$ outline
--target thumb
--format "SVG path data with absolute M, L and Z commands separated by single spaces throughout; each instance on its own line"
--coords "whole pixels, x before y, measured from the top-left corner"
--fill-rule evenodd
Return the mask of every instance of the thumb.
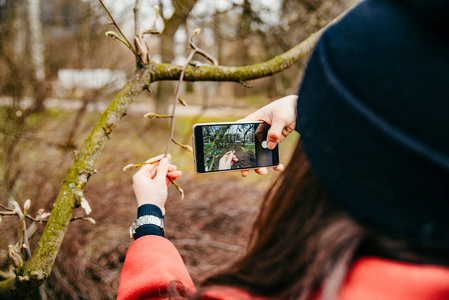
M 169 163 L 168 164 L 168 159 L 164 157 L 164 158 L 161 159 L 159 163 L 156 176 L 154 178 L 155 181 L 165 183 L 165 179 L 167 175 Z

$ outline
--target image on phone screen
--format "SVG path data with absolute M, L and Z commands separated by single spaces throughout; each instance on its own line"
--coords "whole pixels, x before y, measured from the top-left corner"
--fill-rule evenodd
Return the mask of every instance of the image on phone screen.
M 277 148 L 273 151 L 268 149 L 266 143 L 267 130 L 271 127 L 265 123 L 257 122 L 259 123 L 238 123 L 195 126 L 195 141 L 197 152 L 197 169 L 200 173 L 205 172 L 212 172 L 243 169 L 249 169 L 267 166 L 274 166 L 278 164 Z

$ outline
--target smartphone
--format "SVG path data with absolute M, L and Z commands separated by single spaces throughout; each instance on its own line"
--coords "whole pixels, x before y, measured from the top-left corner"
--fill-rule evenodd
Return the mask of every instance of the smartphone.
M 228 171 L 260 168 L 263 167 L 273 167 L 279 165 L 279 150 L 277 145 L 273 150 L 267 149 L 267 135 L 270 125 L 261 121 L 255 122 L 236 122 L 214 123 L 203 123 L 195 124 L 192 129 L 195 169 L 197 173 L 210 173 Z

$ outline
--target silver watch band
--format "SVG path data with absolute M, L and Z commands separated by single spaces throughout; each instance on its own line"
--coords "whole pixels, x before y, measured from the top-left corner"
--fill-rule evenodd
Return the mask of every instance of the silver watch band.
M 140 217 L 131 225 L 131 226 L 129 230 L 130 236 L 133 240 L 136 231 L 140 226 L 147 225 L 155 225 L 161 228 L 163 232 L 164 228 L 163 219 L 153 215 L 145 215 Z

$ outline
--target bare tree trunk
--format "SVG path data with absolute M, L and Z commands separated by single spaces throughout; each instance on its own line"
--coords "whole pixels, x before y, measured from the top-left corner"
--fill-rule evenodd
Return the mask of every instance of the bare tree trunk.
M 28 15 L 30 27 L 30 43 L 32 62 L 33 62 L 35 75 L 36 80 L 41 81 L 45 80 L 44 55 L 44 45 L 42 39 L 42 28 L 40 18 L 40 0 L 28 0 Z
M 244 0 L 242 10 L 242 14 L 240 20 L 239 29 L 238 35 L 240 39 L 237 49 L 237 65 L 241 66 L 249 64 L 249 58 L 248 47 L 247 45 L 249 33 L 251 29 L 251 4 L 249 0 Z M 247 93 L 246 88 L 240 85 L 236 85 L 234 89 L 234 94 L 238 97 L 244 97 Z
M 174 58 L 174 53 L 173 49 L 174 43 L 174 37 L 179 27 L 183 24 L 185 24 L 190 13 L 198 0 L 174 0 L 173 4 L 175 11 L 169 19 L 164 19 L 164 31 L 160 38 L 160 50 L 161 62 L 173 63 Z M 173 89 L 172 84 L 168 82 L 159 82 L 156 97 L 156 110 L 162 113 L 166 112 L 168 105 L 168 99 L 171 98 Z
M 28 17 L 30 29 L 30 42 L 31 56 L 34 72 L 35 82 L 34 86 L 35 100 L 33 107 L 30 111 L 40 111 L 44 109 L 43 101 L 45 100 L 45 78 L 44 55 L 44 46 L 42 32 L 42 23 L 40 17 L 41 13 L 40 6 L 41 5 L 40 0 L 28 0 Z

